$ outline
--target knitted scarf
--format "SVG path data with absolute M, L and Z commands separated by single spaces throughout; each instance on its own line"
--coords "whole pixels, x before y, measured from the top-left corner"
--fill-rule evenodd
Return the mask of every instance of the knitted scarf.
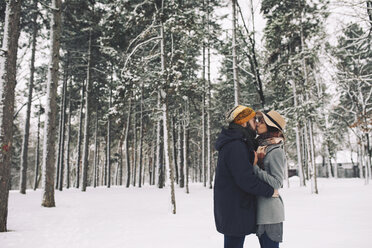
M 263 161 L 266 155 L 267 148 L 272 145 L 280 144 L 280 143 L 284 142 L 284 137 L 282 133 L 280 132 L 268 132 L 258 136 L 256 140 L 257 140 L 259 146 L 257 150 L 258 162 L 259 163 L 257 163 L 260 168 L 264 170 L 264 166 Z

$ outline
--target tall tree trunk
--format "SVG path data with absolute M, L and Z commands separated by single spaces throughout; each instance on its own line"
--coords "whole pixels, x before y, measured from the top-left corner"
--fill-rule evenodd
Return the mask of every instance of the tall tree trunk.
M 368 158 L 364 138 L 365 137 L 361 136 L 361 149 L 362 159 L 365 170 L 365 184 L 368 185 L 369 183 L 370 175 L 370 169 L 368 163 Z
M 154 166 L 155 160 L 155 153 L 156 147 L 155 149 L 156 143 L 156 141 L 153 141 L 152 144 L 151 148 L 150 146 L 151 152 L 151 156 L 149 160 L 149 183 L 150 185 L 154 185 L 153 178 L 154 169 L 155 165 Z
M 199 179 L 195 179 L 199 182 L 203 182 L 202 178 L 203 174 L 203 167 L 201 165 L 202 162 L 201 161 L 202 157 L 201 159 L 201 153 L 200 155 L 197 151 L 195 155 L 195 157 L 196 155 L 198 159 L 197 160 L 199 167 L 198 165 L 198 169 L 199 171 L 197 173 L 199 177 Z
M 189 193 L 189 168 L 188 151 L 188 135 L 187 124 L 183 125 L 183 157 L 184 157 L 183 161 L 185 170 L 185 179 L 186 193 Z
M 327 138 L 326 142 L 326 146 L 325 148 L 326 152 L 326 156 L 327 162 L 326 160 L 327 168 L 328 176 L 329 178 L 333 177 L 332 173 L 331 164 L 331 160 L 330 151 L 329 142 Z M 330 129 L 329 128 L 328 117 L 329 116 L 325 115 L 325 120 L 326 130 Z
M 94 153 L 94 160 L 93 164 L 94 168 L 93 179 L 93 187 L 95 188 L 97 185 L 97 174 L 98 156 L 98 108 L 96 104 L 96 112 L 95 129 L 95 133 L 94 140 L 95 138 Z
M 329 150 L 328 141 L 326 143 L 325 151 L 326 155 L 326 159 L 327 173 L 329 178 L 330 178 L 334 177 L 332 175 L 331 163 L 331 159 Z
M 211 115 L 210 111 L 211 107 L 210 105 L 211 103 L 211 75 L 210 70 L 211 65 L 210 56 L 211 56 L 210 51 L 210 41 L 209 36 L 208 36 L 207 53 L 207 67 L 208 65 L 207 74 L 206 95 L 206 106 L 207 122 L 207 126 L 206 128 L 207 132 L 206 137 L 207 135 L 207 164 L 209 168 L 209 188 L 212 189 L 213 173 L 213 168 L 211 160 Z M 207 20 L 208 26 L 207 25 L 208 33 L 209 34 L 210 33 L 209 29 L 209 10 L 207 16 Z M 238 85 L 237 78 L 237 71 L 234 71 L 234 77 L 236 80 L 237 85 Z M 237 106 L 239 99 L 239 95 L 237 97 L 236 104 Z M 233 8 L 235 12 L 235 0 L 233 2 L 234 6 Z M 235 59 L 235 65 L 237 68 L 236 60 L 236 56 Z M 209 8 L 209 0 L 207 2 Z M 235 52 L 235 45 L 233 49 Z M 237 86 L 239 90 L 240 92 L 240 88 Z M 235 29 L 234 32 L 235 34 Z
M 43 153 L 43 189 L 44 187 L 42 206 L 47 207 L 55 207 L 54 191 L 55 155 L 55 145 L 56 125 L 55 120 L 57 107 L 56 104 L 58 81 L 59 57 L 60 40 L 61 30 L 61 0 L 52 0 L 52 5 L 51 10 L 53 14 L 50 26 L 51 28 L 50 36 L 51 46 L 50 59 L 48 72 L 47 95 L 47 100 L 45 116 L 44 138 Z
M 66 187 L 67 189 L 70 188 L 70 152 L 71 134 L 71 118 L 72 114 L 71 105 L 72 100 L 71 97 L 71 89 L 69 89 L 69 98 L 68 109 L 67 126 L 67 131 L 66 152 L 65 158 L 66 160 Z M 63 181 L 62 182 L 63 184 Z
M 170 165 L 170 153 L 169 155 L 170 147 L 169 131 L 168 116 L 168 112 L 166 98 L 164 103 L 163 101 L 162 107 L 163 105 L 163 116 L 164 144 L 164 148 L 165 166 L 164 175 L 166 171 L 169 171 L 169 175 L 171 191 L 171 195 L 172 213 L 176 215 L 176 202 L 175 198 L 174 181 L 174 171 L 173 166 Z
M 82 136 L 82 132 L 83 114 L 84 104 L 85 88 L 85 84 L 83 83 L 81 90 L 81 98 L 79 114 L 79 129 L 78 133 L 77 150 L 76 169 L 76 188 L 79 188 L 80 186 L 80 173 L 81 155 L 81 150 Z
M 2 48 L 0 51 L 0 142 L 1 146 L 0 157 L 0 232 L 7 232 L 8 201 L 10 184 L 10 174 L 12 157 L 13 127 L 14 98 L 14 94 L 16 82 L 16 66 L 19 32 L 19 25 L 21 1 L 13 0 L 6 1 L 5 22 L 3 37 Z
M 40 131 L 41 123 L 40 121 L 41 111 L 38 114 L 38 118 L 37 135 L 36 151 L 35 154 L 35 168 L 34 185 L 34 189 L 35 191 L 38 187 L 38 176 L 39 172 L 40 156 Z M 40 108 L 41 109 L 41 105 Z
M 90 28 L 89 32 L 88 53 L 87 75 L 87 79 L 85 103 L 85 113 L 84 134 L 83 148 L 82 171 L 82 180 L 81 191 L 85 192 L 86 190 L 87 185 L 88 165 L 89 159 L 88 161 L 89 149 L 89 135 L 90 109 L 90 102 L 91 80 L 91 58 L 92 28 Z
M 317 179 L 317 173 L 315 161 L 315 150 L 314 146 L 313 129 L 313 124 L 310 118 L 308 119 L 309 125 L 309 129 L 310 147 L 311 154 L 312 170 L 313 173 L 312 178 L 314 187 L 313 189 L 313 193 L 318 194 Z
M 123 151 L 121 147 L 120 148 L 118 155 L 119 153 L 119 176 L 118 174 L 119 180 L 118 178 L 119 182 L 118 183 L 121 187 L 123 184 Z
M 130 165 L 129 146 L 128 137 L 130 125 L 131 115 L 131 99 L 130 97 L 129 102 L 128 113 L 126 125 L 125 131 L 124 144 L 126 161 L 127 173 L 127 178 L 126 187 L 128 188 L 130 185 L 130 180 L 131 174 Z
M 234 91 L 234 103 L 236 107 L 239 103 L 240 99 L 240 86 L 238 80 L 238 72 L 237 63 L 236 44 L 236 0 L 232 0 L 232 47 L 233 67 L 233 71 Z
M 358 139 L 357 152 L 358 160 L 359 176 L 360 179 L 364 179 L 363 168 L 362 156 L 361 151 L 361 147 L 359 143 L 360 143 Z
M 169 155 L 170 147 L 169 130 L 168 107 L 168 95 L 166 91 L 167 89 L 161 89 L 162 102 L 163 118 L 164 149 L 165 165 L 166 170 L 169 171 L 170 183 L 171 191 L 171 195 L 172 213 L 176 215 L 176 204 L 174 184 L 174 171 L 173 166 L 170 166 L 170 153 Z M 164 25 L 161 21 L 160 33 L 161 39 L 160 49 L 161 47 L 161 73 L 163 77 L 165 85 L 163 85 L 167 88 L 167 80 L 165 74 L 166 73 L 165 66 L 165 44 L 164 29 Z M 163 6 L 162 7 L 162 15 L 164 8 L 164 1 L 162 1 Z
M 149 161 L 149 153 L 147 152 L 145 152 L 143 166 L 142 178 L 142 182 L 143 186 L 145 184 L 146 168 L 149 168 L 145 165 L 147 165 Z
M 206 187 L 207 179 L 207 164 L 204 162 L 206 161 L 205 156 L 205 139 L 206 141 L 205 132 L 205 95 L 206 95 L 205 91 L 206 85 L 205 87 L 206 81 L 206 75 L 205 77 L 206 71 L 206 56 L 205 52 L 206 48 L 205 39 L 203 39 L 203 47 L 202 54 L 203 58 L 202 75 L 202 106 L 201 104 L 202 111 L 201 120 L 202 124 L 201 147 L 201 162 L 203 177 L 203 183 L 204 187 Z M 208 25 L 209 27 L 209 23 L 205 24 L 205 17 L 203 14 L 203 22 L 204 26 Z M 203 2 L 204 8 L 205 6 L 205 0 Z
M 139 179 L 138 183 L 140 188 L 142 185 L 142 179 L 143 157 L 142 159 L 143 153 L 143 85 L 142 83 L 141 89 L 140 108 L 140 121 L 139 140 Z
M 313 169 L 311 161 L 310 141 L 309 136 L 309 129 L 308 122 L 305 122 L 304 125 L 305 144 L 307 155 L 307 165 L 308 171 L 310 178 L 311 182 L 311 186 L 312 194 L 314 189 L 314 184 L 312 178 L 313 180 Z
M 28 163 L 27 159 L 28 157 L 28 146 L 29 138 L 30 120 L 31 110 L 32 98 L 34 83 L 35 62 L 36 42 L 36 38 L 38 29 L 37 28 L 37 1 L 33 0 L 33 18 L 32 22 L 33 26 L 32 43 L 31 53 L 30 72 L 30 76 L 28 90 L 28 95 L 26 115 L 25 123 L 23 141 L 22 143 L 21 160 L 20 187 L 20 193 L 25 194 L 26 192 L 27 173 Z
M 107 172 L 107 187 L 110 188 L 111 186 L 111 124 L 110 115 L 108 112 L 107 129 L 107 167 L 108 171 Z M 112 99 L 111 101 L 112 94 L 112 90 L 110 85 L 109 92 L 109 111 L 110 113 Z
M 177 157 L 177 152 L 176 129 L 176 120 L 174 115 L 172 118 L 172 140 L 173 154 L 172 159 L 173 157 L 173 162 L 175 169 L 175 181 L 177 185 L 179 181 L 178 164 Z
M 311 162 L 307 164 L 309 169 L 310 167 L 311 183 L 312 193 L 317 193 L 316 185 L 315 168 L 315 158 L 314 151 L 312 143 L 312 123 L 310 113 L 305 113 L 305 115 L 308 114 L 307 119 L 304 123 L 305 123 L 305 130 L 304 130 L 306 142 L 307 154 L 307 160 Z M 309 95 L 306 88 L 309 87 L 307 67 L 306 64 L 304 51 L 305 47 L 303 27 L 303 10 L 301 10 L 300 28 L 301 50 L 302 56 L 301 60 L 302 64 L 302 74 L 304 79 L 305 91 L 305 101 L 309 101 Z
M 157 170 L 158 184 L 158 188 L 163 188 L 165 185 L 164 165 L 164 149 L 163 140 L 161 140 L 160 146 L 159 161 L 160 159 L 159 165 Z M 161 130 L 163 131 L 163 127 Z
M 105 140 L 106 141 L 106 145 L 104 147 L 104 160 L 103 177 L 103 185 L 107 186 L 108 178 L 108 165 L 107 160 L 108 162 L 107 155 L 107 136 Z
M 159 170 L 159 172 L 160 172 L 162 160 L 161 159 L 161 119 L 158 115 L 158 111 L 160 111 L 161 107 L 160 93 L 158 93 L 157 112 L 157 127 L 156 150 L 156 165 L 153 172 L 153 182 L 155 185 L 156 171 Z M 159 182 L 158 184 L 159 188 L 162 187 L 162 183 Z M 158 175 L 158 176 L 160 180 L 160 175 Z
M 61 116 L 61 120 L 60 122 L 62 127 L 60 136 L 61 138 L 60 145 L 59 150 L 60 148 L 59 155 L 60 153 L 59 160 L 59 165 L 60 171 L 58 177 L 59 177 L 58 184 L 59 190 L 61 191 L 63 190 L 64 176 L 64 160 L 65 140 L 65 129 L 66 109 L 66 96 L 67 86 L 68 88 L 67 82 L 69 75 L 68 76 L 69 70 L 68 71 L 69 63 L 68 61 L 66 66 L 65 73 L 65 77 L 63 83 L 62 99 L 63 99 L 61 108 L 62 110 Z M 67 56 L 68 58 L 69 56 L 69 52 Z M 70 58 L 66 59 L 69 60 L 69 59 Z
M 182 141 L 182 126 L 181 122 L 178 126 L 178 146 L 177 144 L 178 149 L 179 159 L 178 159 L 180 162 L 180 182 L 179 184 L 180 188 L 183 188 L 185 183 L 185 175 L 184 171 L 185 165 L 184 149 L 184 141 Z M 183 137 L 185 137 L 184 135 Z
M 369 143 L 369 138 L 368 133 L 366 133 L 364 134 L 366 141 L 366 146 L 365 148 L 366 152 L 365 156 L 366 160 L 366 165 L 368 169 L 368 173 L 369 179 L 372 179 L 371 164 L 370 152 Z M 368 181 L 369 183 L 369 180 Z
M 58 189 L 59 187 L 59 176 L 60 166 L 61 148 L 62 139 L 63 139 L 62 135 L 63 121 L 63 117 L 64 113 L 63 106 L 64 96 L 65 86 L 66 68 L 65 70 L 63 84 L 61 95 L 59 113 L 59 120 L 58 137 L 57 154 L 56 165 L 55 163 L 56 172 L 55 181 L 56 179 L 55 185 L 55 189 Z
M 301 151 L 300 132 L 300 122 L 296 121 L 295 131 L 296 135 L 296 141 L 297 159 L 298 171 L 300 179 L 300 186 L 304 186 L 307 184 L 306 183 L 304 175 L 304 170 L 302 160 Z M 298 117 L 298 106 L 297 97 L 296 84 L 294 80 L 292 78 L 291 83 L 294 101 L 294 109 L 295 107 L 294 115 L 295 120 L 299 120 Z M 294 76 L 293 66 L 292 68 L 292 75 Z
M 136 184 L 136 180 L 137 164 L 137 150 L 138 152 L 137 145 L 137 126 L 136 111 L 136 107 L 134 108 L 133 119 L 133 148 L 132 152 L 133 156 L 132 155 L 133 161 L 132 165 L 133 171 L 133 180 L 132 184 L 135 188 Z

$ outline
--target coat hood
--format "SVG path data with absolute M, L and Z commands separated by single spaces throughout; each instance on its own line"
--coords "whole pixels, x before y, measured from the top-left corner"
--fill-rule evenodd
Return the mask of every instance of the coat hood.
M 223 128 L 217 139 L 215 143 L 215 149 L 218 151 L 220 151 L 224 145 L 231 142 L 235 140 L 243 140 L 244 138 L 244 133 L 237 129 L 227 129 Z

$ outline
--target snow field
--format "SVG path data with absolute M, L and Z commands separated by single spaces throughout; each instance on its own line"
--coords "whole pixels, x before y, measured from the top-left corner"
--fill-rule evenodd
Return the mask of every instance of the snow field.
M 94 248 L 98 247 L 109 248 L 202 248 L 223 247 L 223 236 L 215 230 L 213 212 L 213 191 L 198 184 L 190 184 L 190 194 L 186 194 L 184 189 L 176 188 L 177 214 L 171 215 L 170 188 L 160 189 L 146 185 L 142 188 L 113 187 L 109 189 L 103 187 L 95 188 L 88 188 L 86 193 L 76 189 L 65 190 L 62 192 L 56 191 L 56 208 L 41 208 L 42 190 L 29 191 L 23 196 L 16 191 L 10 191 L 8 226 L 9 232 L 0 234 L 0 248 Z M 291 178 L 290 187 L 281 189 L 280 193 L 284 200 L 286 211 L 286 220 L 284 224 L 284 240 L 280 248 L 329 248 L 370 247 L 368 238 L 372 231 L 372 185 L 364 185 L 364 181 L 360 179 L 318 179 L 319 195 L 310 194 L 310 181 L 307 187 L 299 187 L 298 178 Z M 259 244 L 255 235 L 246 236 L 245 248 L 258 248 Z

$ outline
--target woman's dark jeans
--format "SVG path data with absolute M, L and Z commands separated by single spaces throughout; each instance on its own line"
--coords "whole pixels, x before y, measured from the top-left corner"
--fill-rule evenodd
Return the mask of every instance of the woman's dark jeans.
M 264 233 L 259 237 L 259 241 L 261 246 L 261 248 L 279 248 L 279 242 L 276 242 L 272 240 L 267 236 L 266 232 Z

